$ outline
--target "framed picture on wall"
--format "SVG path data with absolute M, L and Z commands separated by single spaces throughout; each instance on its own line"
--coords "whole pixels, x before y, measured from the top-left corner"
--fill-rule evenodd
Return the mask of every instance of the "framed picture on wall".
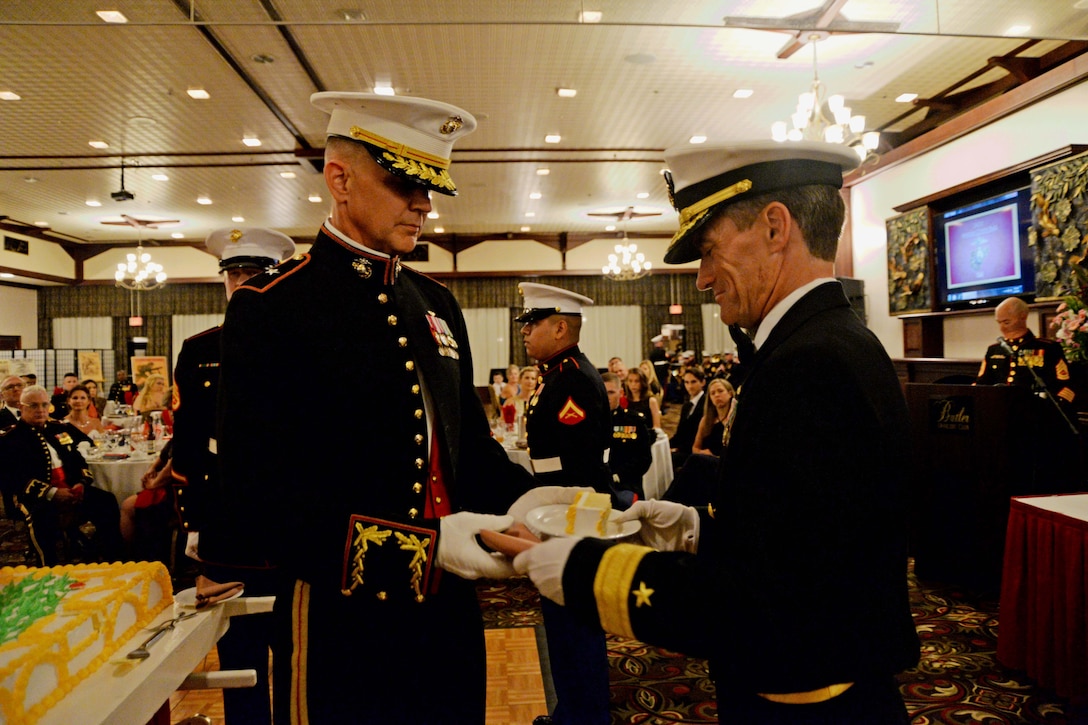
M 161 375 L 169 381 L 169 370 L 166 356 L 137 356 L 130 358 L 130 363 L 132 378 L 134 382 L 138 387 L 143 385 L 148 377 L 156 374 Z
M 102 370 L 101 355 L 99 351 L 78 351 L 78 367 L 80 380 L 93 380 L 99 383 L 103 383 L 104 379 Z

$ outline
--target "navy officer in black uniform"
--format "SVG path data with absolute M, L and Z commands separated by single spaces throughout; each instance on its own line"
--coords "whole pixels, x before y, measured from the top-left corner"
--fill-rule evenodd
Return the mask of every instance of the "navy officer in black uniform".
M 174 426 L 169 462 L 173 481 L 174 503 L 181 526 L 188 536 L 186 552 L 203 561 L 203 575 L 216 582 L 243 581 L 247 596 L 274 594 L 272 574 L 262 556 L 254 556 L 242 566 L 224 566 L 218 563 L 225 545 L 235 550 L 231 558 L 238 562 L 237 542 L 216 540 L 216 535 L 233 531 L 229 525 L 214 527 L 202 543 L 198 537 L 205 521 L 219 513 L 208 501 L 218 484 L 216 425 L 216 405 L 219 388 L 221 326 L 216 326 L 185 339 L 174 372 L 173 418 Z M 256 614 L 234 619 L 228 632 L 216 643 L 223 669 L 256 669 L 258 683 L 250 688 L 229 688 L 223 691 L 225 716 L 232 723 L 269 723 L 271 718 L 268 681 L 270 633 L 269 614 Z M 296 251 L 293 239 L 278 231 L 255 227 L 230 227 L 214 230 L 205 240 L 206 250 L 218 257 L 228 302 L 239 285 L 262 272 L 269 271 Z
M 58 564 L 57 547 L 63 525 L 81 548 L 80 556 L 107 561 L 118 561 L 122 556 L 119 507 L 113 493 L 94 487 L 93 474 L 79 450 L 80 442 L 90 444 L 90 440 L 74 426 L 50 418 L 51 405 L 48 392 L 40 385 L 25 387 L 21 396 L 22 414 L 18 422 L 0 432 L 0 487 L 26 522 L 32 551 L 39 567 Z
M 600 373 L 579 348 L 583 306 L 594 304 L 588 297 L 549 285 L 525 282 L 520 284 L 525 310 L 515 319 L 522 324 L 521 332 L 528 356 L 538 361 L 541 377 L 526 407 L 527 446 L 536 480 L 544 486 L 591 487 L 601 493 L 613 493 L 612 475 L 607 463 L 612 431 L 608 400 Z M 536 719 L 538 724 L 552 722 L 562 725 L 607 725 L 610 721 L 607 652 L 604 632 L 597 625 L 580 622 L 549 600 L 541 601 L 557 703 L 553 714 Z
M 484 723 L 486 664 L 482 619 L 472 578 L 512 575 L 509 561 L 480 547 L 475 537 L 482 528 L 504 530 L 514 518 L 502 514 L 534 481 L 494 440 L 473 383 L 471 354 L 463 314 L 448 288 L 400 263 L 413 250 L 426 222 L 432 192 L 452 195 L 457 191 L 449 170 L 452 144 L 477 126 L 474 117 L 460 108 L 431 100 L 324 91 L 310 98 L 317 108 L 330 114 L 323 172 L 333 208 L 310 250 L 239 286 L 229 304 L 223 328 L 217 439 L 222 478 L 216 505 L 231 513 L 232 532 L 278 568 L 285 586 L 277 596 L 274 613 L 274 714 L 276 723 Z M 302 364 L 315 382 L 307 393 L 308 409 L 297 414 L 284 410 L 282 391 Z M 339 416 L 343 391 L 324 387 L 349 381 L 361 381 L 359 415 Z
M 919 661 L 919 645 L 908 602 L 906 501 L 910 427 L 906 404 L 892 362 L 876 337 L 853 314 L 833 269 L 846 210 L 840 191 L 843 174 L 858 165 L 854 151 L 837 144 L 771 141 L 715 147 L 686 146 L 666 152 L 670 196 L 680 214 L 680 227 L 664 258 L 670 264 L 701 260 L 697 286 L 714 294 L 723 322 L 753 332 L 752 349 L 712 502 L 702 510 L 669 501 L 640 501 L 619 516 L 641 520 L 637 543 L 561 538 L 535 545 L 514 559 L 518 571 L 527 571 L 542 593 L 609 631 L 709 659 L 722 722 L 740 725 L 906 725 L 910 721 L 894 675 Z

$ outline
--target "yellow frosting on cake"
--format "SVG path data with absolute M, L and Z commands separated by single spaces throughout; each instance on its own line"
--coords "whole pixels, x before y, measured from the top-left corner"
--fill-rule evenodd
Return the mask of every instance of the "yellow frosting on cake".
M 9 567 L 0 569 L 0 590 L 13 585 L 34 585 L 51 577 L 64 577 L 75 582 L 63 595 L 53 612 L 32 620 L 15 638 L 0 644 L 0 722 L 30 725 L 36 722 L 85 678 L 103 665 L 127 641 L 135 636 L 174 601 L 169 573 L 161 563 L 134 562 L 111 564 L 79 564 L 45 568 Z
M 566 514 L 566 533 L 581 536 L 604 536 L 611 511 L 611 499 L 608 494 L 579 492 L 575 500 L 568 508 Z

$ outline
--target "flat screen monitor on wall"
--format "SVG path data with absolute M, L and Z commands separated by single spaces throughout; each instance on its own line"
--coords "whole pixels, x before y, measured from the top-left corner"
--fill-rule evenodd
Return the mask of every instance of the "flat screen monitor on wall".
M 1016 296 L 1032 301 L 1035 290 L 1034 250 L 1028 245 L 1028 231 L 1031 225 L 1030 188 L 1024 187 L 935 213 L 935 248 L 937 306 L 942 310 L 958 310 L 997 306 L 1005 297 Z

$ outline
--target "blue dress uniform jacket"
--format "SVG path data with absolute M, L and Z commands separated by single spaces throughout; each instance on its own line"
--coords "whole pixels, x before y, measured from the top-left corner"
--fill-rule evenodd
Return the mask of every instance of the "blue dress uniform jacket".
M 89 520 L 98 529 L 90 539 L 96 546 L 92 552 L 112 561 L 120 554 L 119 510 L 114 494 L 94 487 L 93 474 L 77 448 L 78 443 L 91 440 L 72 425 L 49 419 L 41 429 L 21 420 L 17 424 L 0 432 L 0 486 L 7 497 L 14 499 L 16 508 L 25 518 L 33 552 L 42 567 L 57 564 L 56 547 L 62 521 L 57 507 L 48 497 L 53 467 L 52 448 L 61 462 L 68 488 L 84 485 L 83 501 L 75 510 L 75 527 Z
M 609 631 L 710 659 L 723 713 L 728 711 L 728 693 L 797 693 L 837 684 L 890 676 L 918 661 L 919 647 L 908 604 L 905 490 L 910 428 L 905 402 L 890 360 L 876 338 L 854 316 L 838 284 L 823 284 L 808 293 L 787 312 L 753 359 L 737 400 L 737 413 L 723 458 L 713 517 L 703 515 L 698 554 L 657 553 L 643 547 L 587 540 L 575 547 L 563 575 L 566 604 L 600 620 Z
M 636 493 L 640 499 L 644 498 L 643 477 L 652 463 L 652 445 L 657 433 L 651 428 L 647 429 L 644 418 L 635 413 L 618 406 L 611 414 L 611 442 L 609 456 L 609 466 L 618 488 Z
M 296 640 L 276 648 L 275 715 L 280 722 L 287 692 L 298 698 L 299 682 L 284 683 L 282 676 L 302 677 L 307 703 L 290 702 L 291 712 L 308 711 L 311 722 L 472 722 L 483 717 L 485 659 L 481 619 L 473 585 L 433 566 L 440 524 L 428 510 L 503 513 L 533 482 L 493 438 L 472 382 L 472 365 L 463 315 L 446 287 L 401 265 L 399 259 L 375 256 L 353 248 L 322 228 L 309 254 L 299 255 L 237 288 L 229 304 L 223 331 L 218 447 L 222 478 L 216 505 L 234 512 L 234 535 L 279 568 L 293 588 L 276 599 L 277 628 Z M 285 413 L 283 389 L 306 376 L 304 415 Z M 445 493 L 432 486 L 432 450 L 438 451 Z M 433 412 L 435 441 L 428 434 L 424 393 Z M 342 416 L 345 395 L 355 397 L 354 415 Z
M 531 460 L 538 485 L 590 486 L 599 492 L 610 493 L 611 473 L 607 464 L 607 455 L 611 441 L 611 419 L 606 392 L 600 375 L 576 344 L 540 364 L 540 378 L 526 409 L 526 426 Z
M 1051 340 L 1039 339 L 1029 330 L 1018 340 L 1005 340 L 1014 353 L 1011 357 L 999 343 L 988 347 L 977 377 L 977 384 L 994 385 L 1015 385 L 1031 387 L 1035 383 L 1030 368 L 1036 373 L 1053 395 L 1069 404 L 1075 401 L 1075 392 L 1071 385 L 1068 366 L 1060 343 Z

